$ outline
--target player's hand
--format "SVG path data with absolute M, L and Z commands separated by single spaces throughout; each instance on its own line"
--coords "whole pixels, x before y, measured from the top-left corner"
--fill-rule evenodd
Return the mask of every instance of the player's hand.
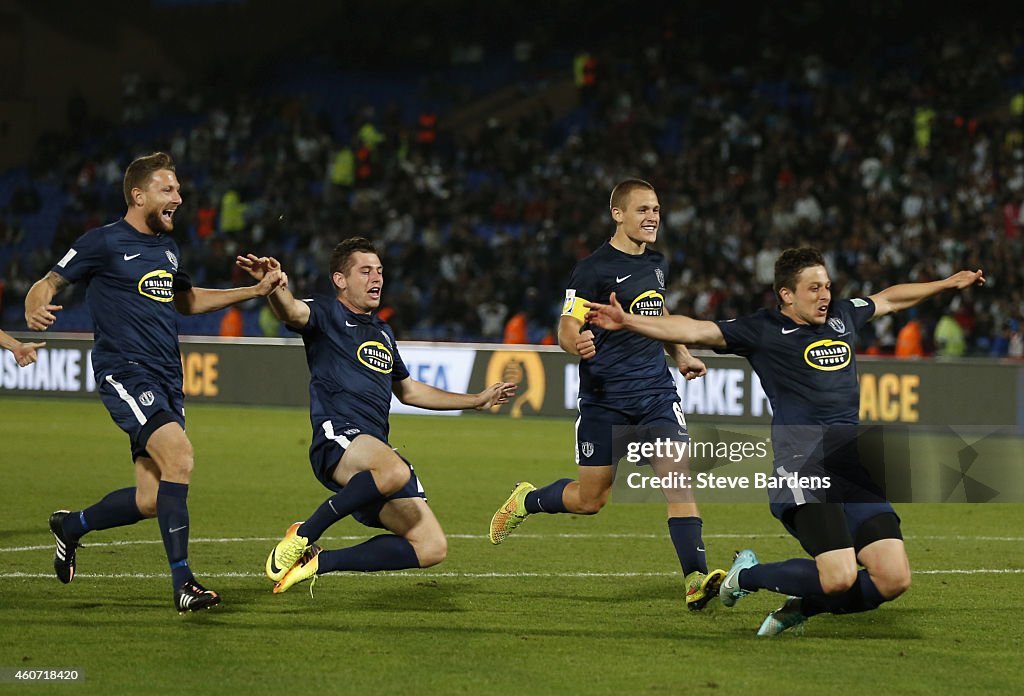
M 279 261 L 273 257 L 258 257 L 251 253 L 244 256 L 236 256 L 236 265 L 244 270 L 257 281 L 261 281 L 267 273 L 281 269 L 281 265 Z
M 499 382 L 492 385 L 477 395 L 481 403 L 475 407 L 478 410 L 484 410 L 507 403 L 515 394 L 517 390 L 517 385 L 512 383 L 504 382 Z
M 39 307 L 31 312 L 26 312 L 25 316 L 27 325 L 30 330 L 37 331 L 44 331 L 50 327 L 56 320 L 55 313 L 63 309 L 62 305 L 47 304 Z
M 608 330 L 618 330 L 624 328 L 625 320 L 626 315 L 613 292 L 607 305 L 594 302 L 589 302 L 584 305 L 589 310 L 585 317 L 585 321 L 600 328 Z
M 255 286 L 257 295 L 264 297 L 272 293 L 280 287 L 287 285 L 287 276 L 279 269 L 269 271 L 265 273 L 259 283 Z
M 39 342 L 37 343 L 22 343 L 17 347 L 12 350 L 19 367 L 24 367 L 37 361 L 36 349 L 45 347 L 46 342 Z
M 588 329 L 580 333 L 576 338 L 575 344 L 577 351 L 581 358 L 586 359 L 592 359 L 596 354 L 596 347 L 594 341 L 594 335 L 592 331 Z
M 947 278 L 947 283 L 950 283 L 950 288 L 959 289 L 964 289 L 973 285 L 985 286 L 985 280 L 982 269 L 974 271 L 963 270 Z
M 707 371 L 707 367 L 703 361 L 691 355 L 688 357 L 678 361 L 677 365 L 681 374 L 689 381 L 706 375 Z

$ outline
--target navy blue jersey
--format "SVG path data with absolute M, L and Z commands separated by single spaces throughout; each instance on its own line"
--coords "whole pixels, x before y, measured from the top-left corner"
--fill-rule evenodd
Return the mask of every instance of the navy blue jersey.
M 156 374 L 170 384 L 181 385 L 182 377 L 177 324 L 178 315 L 174 303 L 175 293 L 191 290 L 192 283 L 188 274 L 179 269 L 179 249 L 173 239 L 164 234 L 144 235 L 122 219 L 108 225 L 90 230 L 76 240 L 70 250 L 51 270 L 72 283 L 84 280 L 88 283 L 87 302 L 95 327 L 95 344 L 91 356 L 97 382 L 126 363 L 137 364 Z
M 859 423 L 859 391 L 855 354 L 857 331 L 871 319 L 875 311 L 874 302 L 866 297 L 831 302 L 825 324 L 818 326 L 796 324 L 777 309 L 763 309 L 751 315 L 718 323 L 728 346 L 715 352 L 745 356 L 758 376 L 773 408 L 773 434 L 777 426 L 812 426 L 855 425 Z
M 298 330 L 303 339 L 310 373 L 310 417 L 314 430 L 326 420 L 333 418 L 353 422 L 380 439 L 387 441 L 389 426 L 388 422 L 393 384 L 410 376 L 401 357 L 391 328 L 376 316 L 352 312 L 335 297 L 318 296 L 305 301 L 310 311 L 308 323 Z
M 562 313 L 582 319 L 588 310 L 583 306 L 587 301 L 607 304 L 613 291 L 625 311 L 638 315 L 658 316 L 663 313 L 666 277 L 668 273 L 667 261 L 661 253 L 649 250 L 637 255 L 626 254 L 606 242 L 593 253 L 577 263 L 570 276 Z M 595 358 L 579 361 L 580 397 L 585 400 L 592 399 L 606 401 L 608 397 L 675 392 L 676 388 L 667 366 L 663 343 L 626 331 L 608 331 L 592 327 L 596 352 Z

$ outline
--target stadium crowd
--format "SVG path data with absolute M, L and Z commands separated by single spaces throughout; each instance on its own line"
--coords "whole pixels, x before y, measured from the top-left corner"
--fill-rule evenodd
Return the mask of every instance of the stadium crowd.
M 325 113 L 314 95 L 217 91 L 126 76 L 121 124 L 96 124 L 79 96 L 69 106 L 69 133 L 39 143 L 31 180 L 58 183 L 64 195 L 55 240 L 29 255 L 15 255 L 2 270 L 5 308 L 20 303 L 26 289 L 82 231 L 114 219 L 123 208 L 119 175 L 132 156 L 164 148 L 177 160 L 185 204 L 177 220 L 184 267 L 207 288 L 238 284 L 234 255 L 251 251 L 279 256 L 298 293 L 329 289 L 326 258 L 337 240 L 358 234 L 375 240 L 384 251 L 387 279 L 383 312 L 400 339 L 550 342 L 569 270 L 612 232 L 605 197 L 616 181 L 630 175 L 651 180 L 664 208 L 658 246 L 671 260 L 667 303 L 671 311 L 708 319 L 732 318 L 775 302 L 771 287 L 774 258 L 786 247 L 808 244 L 824 250 L 839 296 L 869 294 L 895 282 L 937 279 L 961 268 L 984 268 L 988 287 L 928 302 L 895 323 L 890 316 L 876 322 L 859 350 L 879 353 L 1012 356 L 1024 355 L 1020 324 L 1024 315 L 1024 209 L 1024 37 L 1017 22 L 983 30 L 971 24 L 914 38 L 890 30 L 802 40 L 808 22 L 763 11 L 739 34 L 723 45 L 670 16 L 651 41 L 588 46 L 591 72 L 570 84 L 571 107 L 559 112 L 538 97 L 539 90 L 570 70 L 572 56 L 551 68 L 553 36 L 520 43 L 519 111 L 507 119 L 500 111 L 469 125 L 457 117 L 472 105 L 469 97 L 411 115 L 393 102 L 354 101 L 346 114 Z M 19 218 L 41 204 L 31 182 L 14 193 L 0 216 L 0 248 L 25 236 Z M 444 81 L 425 81 L 425 103 L 436 103 Z M 278 326 L 267 320 L 264 331 L 277 335 Z M 167 114 L 181 115 L 169 132 Z

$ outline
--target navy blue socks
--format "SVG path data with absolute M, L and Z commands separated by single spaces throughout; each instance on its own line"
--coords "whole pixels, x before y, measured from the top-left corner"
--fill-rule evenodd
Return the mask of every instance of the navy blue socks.
M 882 596 L 871 579 L 868 571 L 863 569 L 858 572 L 857 580 L 850 589 L 840 595 L 817 595 L 804 597 L 801 602 L 801 613 L 808 617 L 823 613 L 830 613 L 839 615 L 857 613 L 872 610 L 889 600 Z
M 804 597 L 823 594 L 818 570 L 814 559 L 795 558 L 785 561 L 759 564 L 741 571 L 738 578 L 739 586 L 744 589 L 753 591 L 765 589 L 784 594 Z
M 63 530 L 66 537 L 76 540 L 88 532 L 133 524 L 144 519 L 136 505 L 136 487 L 118 489 L 106 495 L 101 501 L 80 511 L 69 514 L 64 519 Z
M 562 500 L 563 490 L 573 479 L 564 478 L 527 494 L 524 500 L 524 504 L 528 513 L 563 513 L 568 512 Z
M 188 484 L 160 480 L 157 498 L 157 517 L 172 575 L 172 582 L 175 588 L 194 577 L 188 565 L 189 516 L 187 506 Z
M 300 527 L 297 533 L 312 542 L 320 538 L 329 527 L 339 520 L 362 507 L 383 497 L 376 484 L 370 471 L 362 471 L 351 477 L 342 491 L 327 499 Z
M 405 538 L 393 535 L 378 535 L 358 545 L 338 550 L 323 551 L 319 554 L 317 575 L 334 571 L 359 571 L 398 570 L 419 567 L 419 561 L 413 547 Z
M 669 533 L 681 565 L 684 576 L 694 571 L 698 571 L 705 574 L 708 572 L 705 549 L 702 539 L 702 519 L 698 517 L 674 517 L 668 519 Z

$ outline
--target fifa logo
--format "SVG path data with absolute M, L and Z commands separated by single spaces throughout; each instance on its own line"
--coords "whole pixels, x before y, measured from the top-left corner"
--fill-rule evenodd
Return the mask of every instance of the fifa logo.
M 486 373 L 485 384 L 488 385 L 501 381 L 519 384 L 519 395 L 511 402 L 509 414 L 514 418 L 521 418 L 524 405 L 529 405 L 535 413 L 540 413 L 545 397 L 545 374 L 540 355 L 534 352 L 520 351 L 497 351 L 491 357 Z M 492 413 L 498 413 L 502 407 L 496 406 L 490 409 Z

